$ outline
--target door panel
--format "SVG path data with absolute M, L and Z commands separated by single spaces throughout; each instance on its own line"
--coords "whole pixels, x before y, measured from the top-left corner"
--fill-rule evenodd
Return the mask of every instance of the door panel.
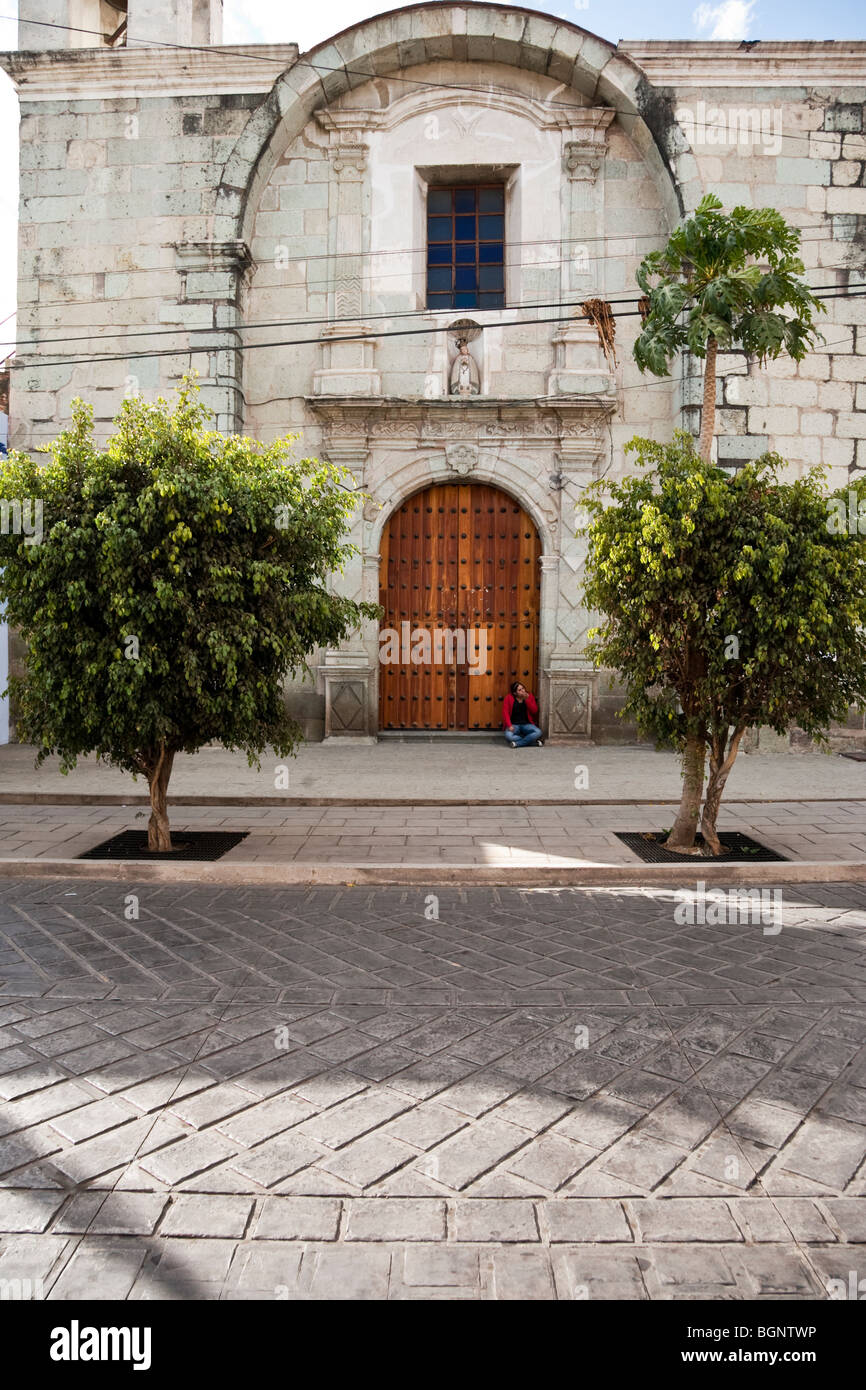
M 407 500 L 391 517 L 382 538 L 380 600 L 385 612 L 382 627 L 400 634 L 400 661 L 380 666 L 380 727 L 387 729 L 495 729 L 501 726 L 501 703 L 511 681 L 517 677 L 535 692 L 537 675 L 540 540 L 531 519 L 512 497 L 486 484 L 452 484 L 433 486 Z M 432 650 L 436 629 L 458 633 L 450 654 L 446 637 L 440 655 L 451 659 L 411 661 L 411 635 L 426 632 Z M 481 666 L 486 639 L 486 670 Z M 418 640 L 415 650 L 426 656 Z

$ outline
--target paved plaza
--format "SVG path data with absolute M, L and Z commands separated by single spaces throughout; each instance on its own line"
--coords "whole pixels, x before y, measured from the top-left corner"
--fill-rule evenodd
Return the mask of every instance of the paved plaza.
M 0 1280 L 37 1280 L 48 1299 L 554 1299 L 822 1299 L 866 1270 L 866 973 L 866 888 L 855 885 L 785 886 L 773 921 L 689 922 L 670 890 L 451 888 L 253 888 L 6 880 L 0 887 Z
M 649 802 L 637 805 L 425 805 L 358 807 L 347 805 L 280 807 L 176 806 L 170 810 L 173 836 L 181 842 L 185 830 L 245 831 L 246 837 L 219 859 L 219 870 L 242 872 L 245 865 L 295 867 L 329 865 L 349 870 L 353 867 L 433 866 L 556 869 L 607 866 L 641 869 L 641 860 L 617 838 L 617 831 L 669 828 L 677 811 L 674 803 Z M 724 803 L 719 816 L 719 831 L 742 831 L 790 861 L 866 866 L 866 800 Z M 0 868 L 15 873 L 14 861 L 72 860 L 123 830 L 146 827 L 149 811 L 137 806 L 61 806 L 0 804 Z M 88 873 L 97 871 L 89 860 Z
M 280 759 L 266 749 L 259 768 L 250 767 L 244 754 L 209 745 L 193 755 L 177 754 L 173 767 L 170 798 L 203 799 L 210 805 L 224 796 L 280 802 L 351 801 L 362 807 L 381 802 L 465 803 L 680 801 L 681 773 L 678 755 L 646 745 L 553 745 L 511 753 L 501 735 L 453 736 L 439 734 L 423 739 L 382 738 L 371 746 L 351 740 L 299 745 L 296 758 Z M 779 752 L 738 755 L 726 786 L 726 801 L 792 801 L 803 797 L 863 799 L 866 795 L 866 764 L 836 754 Z M 92 757 L 82 757 L 73 771 L 64 777 L 56 756 L 35 767 L 36 749 L 25 744 L 0 745 L 0 794 L 22 799 L 37 796 L 60 802 L 71 797 L 147 799 L 147 783 Z

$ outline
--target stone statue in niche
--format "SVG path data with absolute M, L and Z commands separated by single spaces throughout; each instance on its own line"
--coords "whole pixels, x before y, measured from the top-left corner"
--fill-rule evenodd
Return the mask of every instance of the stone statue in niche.
M 476 363 L 469 350 L 468 340 L 461 338 L 458 342 L 458 353 L 452 365 L 450 376 L 450 394 L 462 397 L 467 397 L 479 394 L 480 388 L 480 374 Z

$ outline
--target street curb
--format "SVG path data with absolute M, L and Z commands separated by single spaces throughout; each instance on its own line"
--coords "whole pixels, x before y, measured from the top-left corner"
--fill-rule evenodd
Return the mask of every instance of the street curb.
M 214 806 L 263 807 L 277 809 L 290 809 L 300 807 L 434 807 L 438 806 L 492 808 L 502 806 L 571 806 L 575 807 L 656 806 L 680 806 L 680 796 L 654 798 L 646 797 L 634 798 L 544 797 L 538 796 L 483 798 L 451 797 L 332 797 L 324 796 L 286 797 L 243 795 L 215 795 L 171 794 L 170 807 L 185 806 L 203 807 Z M 80 793 L 0 791 L 0 805 L 98 806 L 150 807 L 150 796 L 118 793 Z M 724 807 L 743 805 L 866 803 L 866 796 L 814 796 L 804 797 L 771 797 L 755 796 L 725 799 Z
M 475 885 L 535 887 L 687 885 L 702 881 L 708 884 L 774 885 L 827 882 L 866 883 L 866 860 L 841 862 L 803 861 L 733 864 L 717 864 L 702 858 L 688 864 L 579 865 L 550 867 L 525 865 L 445 864 L 418 865 L 234 862 L 230 863 L 180 862 L 161 864 L 150 861 L 103 861 L 72 859 L 26 859 L 0 858 L 0 879 L 81 879 L 94 881 L 221 884 L 225 886 L 402 885 Z

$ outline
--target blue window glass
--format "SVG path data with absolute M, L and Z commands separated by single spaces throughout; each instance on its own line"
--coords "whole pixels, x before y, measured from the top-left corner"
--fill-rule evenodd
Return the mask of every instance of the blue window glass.
M 504 236 L 504 216 L 484 215 L 479 218 L 479 237 L 484 240 L 502 240 Z
M 450 218 L 440 217 L 428 217 L 428 241 L 435 242 L 448 241 L 452 239 L 452 223 Z
M 450 214 L 452 210 L 452 190 L 431 188 L 428 193 L 428 214 Z
M 478 277 L 479 288 L 483 291 L 500 291 L 504 289 L 503 268 L 496 266 L 484 266 L 479 268 Z M 459 281 L 460 270 L 458 271 L 458 285 Z
M 479 211 L 483 213 L 495 213 L 504 211 L 504 186 L 493 186 L 479 189 Z
M 452 272 L 450 267 L 443 267 L 441 268 L 432 268 L 428 269 L 427 278 L 427 287 L 429 291 L 443 291 L 451 289 L 452 278 Z
M 504 308 L 504 219 L 505 203 L 504 184 L 466 185 L 429 187 L 427 197 L 427 260 L 428 266 L 427 303 L 430 308 Z

